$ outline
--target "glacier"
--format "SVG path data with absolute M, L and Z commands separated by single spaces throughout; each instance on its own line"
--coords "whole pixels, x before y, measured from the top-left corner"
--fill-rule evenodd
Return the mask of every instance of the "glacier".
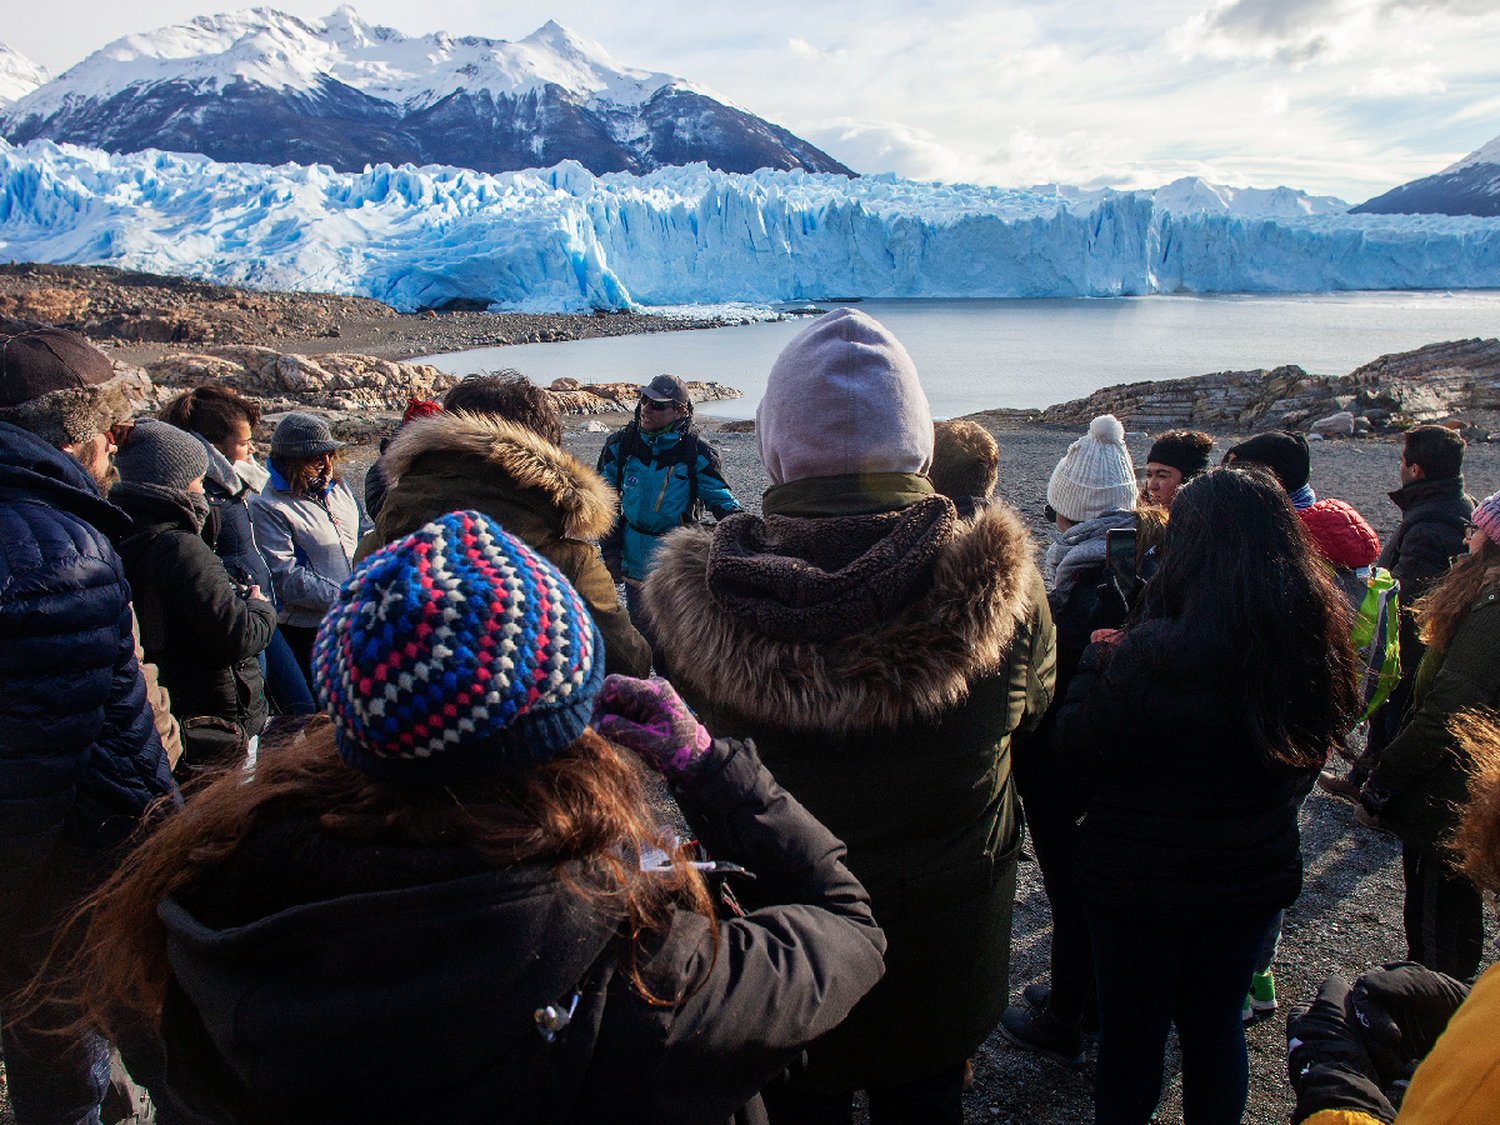
M 800 171 L 716 172 L 701 164 L 661 169 L 648 175 L 593 174 L 571 160 L 546 169 L 487 174 L 456 168 L 377 165 L 352 174 L 321 166 L 219 163 L 200 156 L 151 151 L 122 155 L 42 141 L 14 147 L 0 140 L 0 258 L 51 263 L 93 264 L 200 277 L 223 284 L 371 296 L 407 311 L 460 297 L 486 299 L 496 308 L 535 311 L 862 297 L 1102 297 L 1173 293 L 1257 293 L 1376 289 L 1500 288 L 1500 219 L 1467 216 L 1350 214 L 1341 202 L 1290 191 L 1237 191 L 1189 179 L 1152 191 L 1083 190 L 1044 185 L 1027 190 L 912 182 L 885 175 L 856 178 Z

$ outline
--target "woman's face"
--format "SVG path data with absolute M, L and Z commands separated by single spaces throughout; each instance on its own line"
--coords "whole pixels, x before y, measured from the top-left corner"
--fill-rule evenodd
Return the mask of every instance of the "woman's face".
M 251 427 L 248 421 L 241 419 L 235 425 L 234 429 L 214 446 L 232 463 L 248 460 L 255 451 L 251 435 Z
M 1180 470 L 1172 466 L 1156 462 L 1147 462 L 1145 478 L 1145 488 L 1151 503 L 1163 508 L 1169 508 L 1174 497 L 1183 480 L 1183 475 Z
M 1469 523 L 1466 528 L 1465 541 L 1469 555 L 1478 554 L 1483 548 L 1486 543 L 1490 541 L 1486 533 L 1475 524 Z

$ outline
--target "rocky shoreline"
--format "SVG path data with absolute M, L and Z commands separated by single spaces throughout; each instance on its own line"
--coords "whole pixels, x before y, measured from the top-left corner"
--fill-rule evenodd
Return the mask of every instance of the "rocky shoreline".
M 371 299 L 322 294 L 261 292 L 110 268 L 13 263 L 0 266 L 0 336 L 40 323 L 82 331 L 137 382 L 139 408 L 155 411 L 172 391 L 222 381 L 256 400 L 268 416 L 303 407 L 325 413 L 341 439 L 360 444 L 389 432 L 409 398 L 438 398 L 457 378 L 409 358 L 448 350 L 726 326 L 726 317 L 696 319 L 599 311 L 591 315 L 490 313 L 459 306 L 404 315 Z M 1413 351 L 1381 356 L 1344 376 L 1310 374 L 1300 367 L 1218 372 L 1190 378 L 1116 385 L 1042 410 L 992 409 L 970 416 L 995 429 L 1078 427 L 1101 413 L 1114 413 L 1130 430 L 1153 433 L 1180 427 L 1237 433 L 1286 428 L 1324 437 L 1395 434 L 1424 421 L 1459 427 L 1470 440 L 1486 440 L 1500 428 L 1500 338 L 1435 343 Z M 628 414 L 639 387 L 634 384 L 584 384 L 561 378 L 551 385 L 560 413 L 569 418 Z M 716 383 L 689 384 L 696 402 L 740 397 L 740 392 Z
M 269 292 L 214 285 L 203 281 L 102 267 L 13 263 L 0 265 L 0 334 L 11 334 L 5 322 L 48 324 L 80 332 L 124 362 L 140 367 L 166 353 L 202 350 L 206 346 L 260 346 L 297 354 L 354 353 L 392 361 L 462 349 L 720 327 L 744 322 L 742 318 L 719 316 L 696 318 L 598 310 L 590 314 L 488 313 L 473 302 L 456 301 L 440 308 L 404 314 L 376 300 L 332 294 Z

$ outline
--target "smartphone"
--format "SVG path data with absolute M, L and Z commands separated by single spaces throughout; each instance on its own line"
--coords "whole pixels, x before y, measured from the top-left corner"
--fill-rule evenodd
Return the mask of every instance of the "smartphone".
M 1108 572 L 1118 578 L 1123 590 L 1128 590 L 1136 575 L 1136 557 L 1138 533 L 1136 529 L 1114 529 L 1106 531 L 1106 564 Z

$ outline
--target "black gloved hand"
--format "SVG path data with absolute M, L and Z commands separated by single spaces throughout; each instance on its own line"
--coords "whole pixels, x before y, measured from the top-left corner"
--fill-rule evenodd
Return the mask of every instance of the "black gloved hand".
M 1360 803 L 1371 816 L 1380 817 L 1384 812 L 1394 795 L 1393 791 L 1378 783 L 1371 778 L 1364 783 L 1360 793 Z
M 1411 962 L 1394 962 L 1360 976 L 1351 990 L 1350 1004 L 1383 1087 L 1409 1076 L 1411 1069 L 1428 1054 L 1453 1015 L 1469 994 L 1469 987 L 1454 979 Z
M 1325 979 L 1313 1000 L 1298 1004 L 1290 1012 L 1287 1026 L 1289 1079 L 1300 1096 L 1303 1078 L 1314 1066 L 1335 1064 L 1377 1082 L 1379 1077 L 1358 1029 L 1349 1017 L 1350 983 L 1336 974 Z
M 1395 1121 L 1396 1111 L 1382 1093 L 1378 1073 L 1365 1047 L 1360 1031 L 1350 1015 L 1350 984 L 1340 976 L 1332 975 L 1325 980 L 1313 1000 L 1293 1007 L 1288 1020 L 1288 1073 L 1297 1098 L 1292 1124 L 1297 1125 L 1321 1110 L 1358 1110 L 1388 1124 Z

